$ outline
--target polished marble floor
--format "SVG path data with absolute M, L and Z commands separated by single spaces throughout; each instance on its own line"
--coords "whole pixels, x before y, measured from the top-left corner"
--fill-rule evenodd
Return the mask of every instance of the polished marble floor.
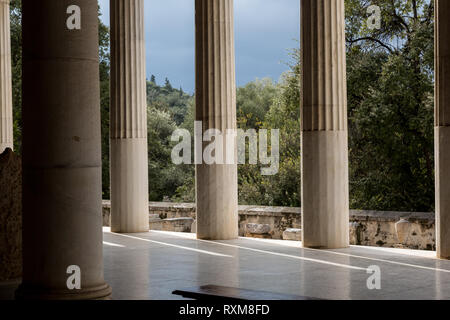
M 450 261 L 437 260 L 434 252 L 352 246 L 348 249 L 332 250 L 301 249 L 301 243 L 297 242 L 243 238 L 231 241 L 204 241 L 196 240 L 193 234 L 152 231 L 148 233 L 128 235 L 113 234 L 104 229 L 104 249 L 105 279 L 113 287 L 113 299 L 182 299 L 171 294 L 175 290 L 208 284 L 305 296 L 324 299 L 450 299 Z M 381 289 L 369 290 L 367 284 L 370 275 L 367 270 L 370 266 L 378 266 L 381 273 Z
M 108 228 L 104 228 L 104 257 L 105 279 L 113 289 L 113 300 L 183 299 L 172 294 L 173 291 L 202 285 L 215 285 L 325 299 L 347 300 L 352 299 L 374 300 L 397 299 L 443 299 L 450 300 L 450 261 L 435 259 L 435 252 L 353 246 L 347 249 L 333 250 L 303 249 L 300 242 L 242 238 L 231 241 L 206 241 L 196 240 L 194 234 L 151 231 L 147 233 L 127 235 L 110 233 Z M 367 284 L 370 274 L 367 269 L 377 265 L 381 274 L 381 290 L 369 290 Z M 13 298 L 15 289 L 20 281 L 12 281 L 0 284 L 0 300 Z

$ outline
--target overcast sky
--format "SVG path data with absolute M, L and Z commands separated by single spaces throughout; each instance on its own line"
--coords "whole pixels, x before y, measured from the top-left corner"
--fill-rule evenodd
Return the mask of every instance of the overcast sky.
M 288 49 L 297 47 L 300 30 L 300 0 L 235 0 L 236 75 L 237 79 L 237 85 L 241 86 L 257 78 L 269 77 L 277 81 L 282 73 L 289 68 L 284 64 L 289 61 Z M 174 87 L 181 87 L 186 91 L 193 93 L 195 84 L 194 59 L 194 28 L 195 0 L 145 0 L 146 37 L 147 45 L 147 78 L 154 74 L 159 84 L 163 84 L 167 76 Z M 99 0 L 103 15 L 102 19 L 105 24 L 109 25 L 109 0 Z

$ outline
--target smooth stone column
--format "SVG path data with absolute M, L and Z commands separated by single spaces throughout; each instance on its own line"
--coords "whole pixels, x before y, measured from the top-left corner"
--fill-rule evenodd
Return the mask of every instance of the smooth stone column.
M 111 18 L 111 108 L 110 112 L 111 154 L 111 232 L 130 233 L 145 232 L 149 231 L 148 174 L 147 114 L 146 87 L 145 36 L 144 21 L 144 0 L 110 0 Z
M 302 158 L 302 187 L 301 198 L 303 233 L 303 246 L 313 248 L 341 248 L 349 246 L 349 202 L 348 157 L 347 108 L 346 85 L 345 21 L 344 0 L 301 0 L 301 9 L 302 88 L 302 104 L 301 108 L 302 132 L 301 138 Z
M 236 130 L 236 98 L 233 0 L 196 0 L 195 4 L 196 16 L 196 121 L 202 121 L 202 129 L 204 133 L 210 129 L 219 129 L 224 135 L 229 130 Z M 198 239 L 222 240 L 238 238 L 238 197 L 236 148 L 234 142 L 234 147 L 224 151 L 224 160 L 227 156 L 227 152 L 232 152 L 235 160 L 232 164 L 215 164 L 209 165 L 204 162 L 196 166 L 197 235 Z M 210 142 L 201 144 L 204 151 Z
M 448 18 L 450 14 L 450 1 L 446 0 L 435 0 L 435 15 L 436 19 L 435 34 L 435 96 L 435 150 L 436 172 L 436 238 L 437 254 L 439 258 L 446 259 L 450 259 L 450 87 L 450 21 Z
M 103 275 L 101 149 L 98 35 L 98 5 L 96 0 L 23 0 L 23 215 L 23 282 L 16 294 L 18 299 L 104 299 L 110 296 L 111 290 L 104 280 Z M 70 30 L 66 27 L 67 7 L 77 5 L 81 10 L 81 30 Z M 71 274 L 67 274 L 69 266 L 78 266 L 81 271 L 81 289 L 69 290 L 67 283 Z
M 11 64 L 11 54 L 10 31 L 10 15 L 9 0 L 0 0 L 0 155 L 8 148 L 13 149 L 13 123 L 12 100 L 12 87 Z

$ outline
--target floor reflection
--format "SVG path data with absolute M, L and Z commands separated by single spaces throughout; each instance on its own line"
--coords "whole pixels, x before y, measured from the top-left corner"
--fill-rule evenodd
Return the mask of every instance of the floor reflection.
M 354 247 L 338 250 L 317 250 L 302 248 L 299 242 L 248 239 L 244 238 L 231 241 L 208 241 L 196 240 L 193 234 L 162 232 L 152 232 L 135 235 L 119 235 L 106 232 L 104 246 L 105 278 L 113 288 L 113 299 L 182 299 L 171 294 L 173 291 L 204 285 L 215 285 L 324 299 L 450 299 L 450 261 L 433 259 L 429 253 L 391 249 L 387 250 L 362 247 Z M 380 290 L 369 288 L 366 283 L 372 275 L 366 271 L 372 265 L 380 268 L 381 282 Z

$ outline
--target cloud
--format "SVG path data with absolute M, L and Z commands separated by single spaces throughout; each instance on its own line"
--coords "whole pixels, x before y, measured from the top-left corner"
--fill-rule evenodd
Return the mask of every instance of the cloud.
M 283 71 L 288 69 L 286 65 L 280 62 L 290 60 L 286 50 L 298 46 L 300 27 L 300 0 L 235 0 L 236 75 L 238 85 L 242 85 L 257 78 L 268 77 L 277 80 Z M 186 91 L 193 92 L 195 85 L 195 27 L 194 23 L 195 13 L 194 1 L 180 0 L 145 0 L 145 10 L 147 53 L 147 77 L 154 73 L 158 82 L 163 83 L 165 76 L 169 78 L 174 87 L 182 86 Z M 103 15 L 102 20 L 109 25 L 109 0 L 99 0 Z

